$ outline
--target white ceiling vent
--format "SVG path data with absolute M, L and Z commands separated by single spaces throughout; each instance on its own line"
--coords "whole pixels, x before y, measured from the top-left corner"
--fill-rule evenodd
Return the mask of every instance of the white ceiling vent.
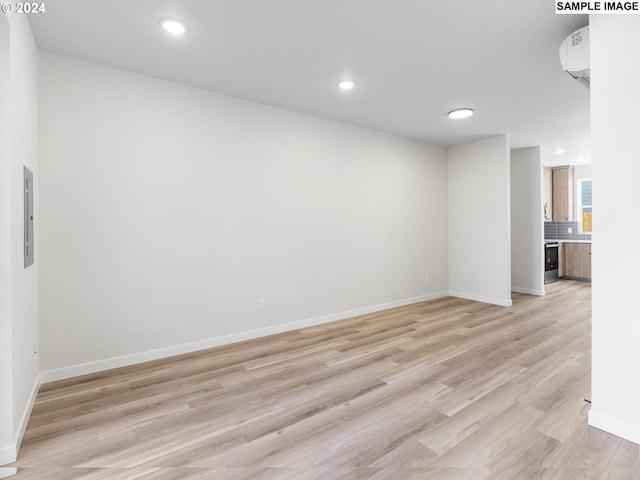
M 590 88 L 590 68 L 589 45 L 589 25 L 575 31 L 564 40 L 560 47 L 559 52 L 560 59 L 563 69 L 573 77 Z

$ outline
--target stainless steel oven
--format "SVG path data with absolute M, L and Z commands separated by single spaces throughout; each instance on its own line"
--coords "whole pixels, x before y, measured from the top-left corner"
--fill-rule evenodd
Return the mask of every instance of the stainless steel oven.
M 545 284 L 553 282 L 558 280 L 558 268 L 559 264 L 558 260 L 559 252 L 559 243 L 555 242 L 545 241 L 545 263 L 544 282 Z

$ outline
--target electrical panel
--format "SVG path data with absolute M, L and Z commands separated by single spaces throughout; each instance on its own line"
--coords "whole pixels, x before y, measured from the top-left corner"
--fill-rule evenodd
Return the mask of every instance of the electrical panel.
M 24 268 L 31 266 L 34 262 L 34 217 L 33 206 L 34 202 L 33 183 L 33 174 L 25 165 L 24 170 Z

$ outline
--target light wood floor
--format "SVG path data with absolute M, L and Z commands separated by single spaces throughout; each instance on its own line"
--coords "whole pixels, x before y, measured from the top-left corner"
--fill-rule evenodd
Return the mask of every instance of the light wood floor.
M 559 281 L 548 286 L 545 298 L 514 294 L 514 307 L 503 308 L 450 297 L 187 355 L 44 385 L 39 394 L 16 464 L 19 479 L 163 480 L 230 479 L 431 479 L 562 479 L 640 479 L 639 446 L 586 426 L 590 388 L 590 284 Z

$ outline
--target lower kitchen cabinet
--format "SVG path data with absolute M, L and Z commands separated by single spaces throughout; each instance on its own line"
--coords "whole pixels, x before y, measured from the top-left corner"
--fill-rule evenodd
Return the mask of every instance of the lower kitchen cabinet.
M 563 270 L 562 274 L 566 278 L 591 281 L 591 243 L 576 243 L 564 242 L 562 246 L 563 258 Z

